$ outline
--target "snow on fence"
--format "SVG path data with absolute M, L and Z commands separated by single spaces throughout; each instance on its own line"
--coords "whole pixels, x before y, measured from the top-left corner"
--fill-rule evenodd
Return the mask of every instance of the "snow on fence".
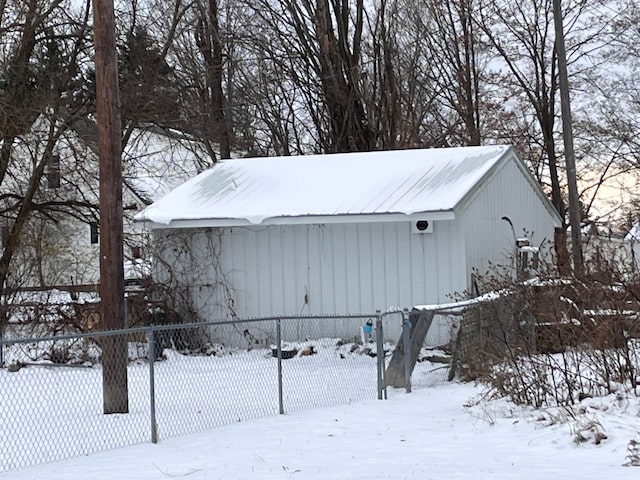
M 117 331 L 64 334 L 42 338 L 20 338 L 8 329 L 0 343 L 5 362 L 0 371 L 2 389 L 0 395 L 0 472 L 150 441 L 182 435 L 259 417 L 384 397 L 404 390 L 387 389 L 384 384 L 384 369 L 394 345 L 384 339 L 383 328 L 402 321 L 402 316 L 375 314 L 331 317 L 275 318 L 236 321 L 138 327 Z M 103 414 L 103 376 L 100 345 L 124 335 L 128 347 L 129 363 L 127 368 L 128 414 Z M 413 371 L 413 387 L 425 386 L 446 378 L 446 368 L 424 360 Z M 353 335 L 337 338 L 318 337 L 313 331 L 325 331 L 328 322 L 338 322 L 341 330 L 349 329 Z M 302 331 L 308 340 L 292 341 Z

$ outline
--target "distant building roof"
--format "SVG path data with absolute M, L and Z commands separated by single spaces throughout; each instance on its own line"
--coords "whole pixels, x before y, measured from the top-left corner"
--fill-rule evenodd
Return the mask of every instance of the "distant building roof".
M 626 240 L 632 240 L 636 241 L 640 240 L 640 223 L 635 223 L 625 237 Z
M 158 132 L 140 129 L 135 131 L 129 140 L 122 155 L 124 166 L 123 178 L 126 185 L 135 193 L 149 203 L 159 199 L 204 169 L 201 166 L 210 162 L 201 145 L 194 141 L 169 135 L 170 132 Z
M 136 220 L 168 225 L 174 222 L 185 224 L 213 225 L 240 224 L 285 223 L 294 219 L 303 220 L 308 217 L 403 214 L 452 212 L 459 204 L 505 155 L 512 148 L 507 146 L 488 146 L 435 149 L 405 150 L 226 160 L 186 182 L 148 207 L 136 216 Z M 285 222 L 273 222 L 279 219 Z

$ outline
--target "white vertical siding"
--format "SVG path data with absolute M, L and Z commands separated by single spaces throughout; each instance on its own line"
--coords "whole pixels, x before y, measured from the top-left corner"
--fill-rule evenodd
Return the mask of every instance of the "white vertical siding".
M 279 314 L 310 314 L 371 313 L 392 307 L 409 308 L 417 304 L 450 302 L 450 294 L 465 287 L 464 257 L 459 252 L 465 248 L 454 221 L 436 222 L 433 234 L 412 234 L 409 221 L 388 223 L 237 227 L 201 231 L 194 235 L 194 250 L 202 252 L 206 236 L 222 235 L 220 266 L 233 289 L 236 312 L 240 317 Z M 448 340 L 448 325 L 443 322 L 435 324 L 428 338 L 428 343 L 437 344 Z M 226 315 L 224 299 L 218 294 L 215 306 L 210 302 L 205 316 L 216 318 Z M 214 284 L 219 275 L 211 268 L 208 283 Z M 203 298 L 196 303 L 203 305 L 207 303 Z
M 508 223 L 501 219 L 504 215 L 512 221 L 517 237 L 528 236 L 532 241 L 532 246 L 539 246 L 542 241 L 553 242 L 554 219 L 523 173 L 514 162 L 510 161 L 505 163 L 478 193 L 459 215 L 466 242 L 467 260 L 467 268 L 469 273 L 474 266 L 483 275 L 489 267 L 489 262 L 496 264 L 506 264 L 511 261 L 514 250 L 513 234 Z

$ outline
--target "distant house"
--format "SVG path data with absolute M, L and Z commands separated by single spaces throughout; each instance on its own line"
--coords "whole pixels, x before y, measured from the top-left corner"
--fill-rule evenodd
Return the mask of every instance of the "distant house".
M 146 223 L 153 231 L 161 264 L 169 267 L 156 270 L 161 280 L 169 275 L 186 291 L 203 319 L 273 315 L 366 313 L 397 307 L 449 302 L 452 296 L 470 289 L 474 270 L 485 272 L 491 263 L 512 263 L 516 237 L 523 237 L 528 232 L 532 246 L 553 238 L 553 228 L 561 223 L 550 202 L 512 147 L 492 146 L 227 160 L 191 179 L 138 214 L 135 219 Z M 442 320 L 432 326 L 427 341 L 434 345 L 447 340 L 449 326 Z
M 582 246 L 584 262 L 587 269 L 593 273 L 606 272 L 612 273 L 613 268 L 619 273 L 626 273 L 637 272 L 640 267 L 640 224 L 636 224 L 623 236 L 613 230 L 609 224 L 599 225 L 595 221 L 582 226 Z M 571 249 L 570 242 L 567 248 Z
M 23 230 L 20 249 L 14 255 L 12 274 L 14 286 L 26 288 L 94 284 L 99 282 L 99 218 L 97 210 L 99 195 L 98 160 L 94 136 L 90 133 L 85 135 L 69 130 L 58 142 L 47 166 L 37 201 L 42 202 L 74 202 L 78 205 L 71 215 L 67 213 L 50 216 L 33 216 Z M 122 155 L 123 167 L 123 195 L 125 246 L 125 274 L 129 280 L 144 273 L 147 265 L 138 258 L 149 257 L 147 235 L 134 228 L 132 217 L 152 202 L 195 175 L 210 163 L 208 155 L 199 144 L 166 131 L 138 129 L 132 132 Z M 15 179 L 15 191 L 19 192 L 28 176 L 20 171 L 21 166 L 26 173 L 34 161 L 22 147 L 15 152 L 24 165 L 18 164 L 11 177 Z M 12 220 L 0 218 L 0 253 Z

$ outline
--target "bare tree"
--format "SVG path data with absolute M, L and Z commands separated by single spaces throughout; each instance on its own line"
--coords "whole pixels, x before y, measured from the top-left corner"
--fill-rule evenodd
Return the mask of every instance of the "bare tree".
M 347 0 L 333 1 L 323 0 L 298 2 L 283 0 L 279 2 L 263 1 L 254 6 L 255 17 L 260 23 L 264 36 L 273 36 L 278 31 L 278 36 L 264 48 L 271 61 L 278 62 L 296 89 L 301 92 L 310 116 L 315 124 L 320 150 L 331 152 L 371 150 L 375 148 L 375 134 L 368 119 L 362 79 L 362 53 L 365 22 L 365 6 L 361 0 L 351 2 Z
M 457 1 L 450 5 L 409 0 L 383 0 L 375 3 L 318 1 L 314 2 L 265 1 L 253 6 L 253 39 L 247 39 L 252 57 L 260 59 L 246 68 L 244 58 L 241 69 L 246 92 L 250 92 L 257 112 L 261 112 L 275 143 L 280 145 L 284 138 L 297 149 L 300 137 L 314 139 L 316 151 L 342 151 L 475 144 L 480 143 L 480 81 L 478 44 L 471 19 L 471 0 Z
M 231 2 L 218 0 L 197 0 L 190 2 L 174 0 L 171 21 L 159 17 L 147 26 L 148 30 L 158 39 L 167 28 L 170 33 L 164 37 L 160 50 L 163 60 L 170 64 L 172 81 L 171 91 L 176 104 L 171 107 L 173 111 L 165 125 L 179 130 L 202 142 L 208 149 L 212 164 L 220 158 L 229 158 L 235 145 L 234 122 L 230 99 L 234 89 L 231 77 L 234 73 L 233 38 L 229 31 L 233 18 Z M 158 4 L 164 9 L 165 1 Z
M 621 224 L 624 231 L 629 213 L 636 211 L 637 187 L 640 145 L 636 133 L 640 127 L 640 89 L 637 83 L 637 72 L 640 65 L 640 51 L 637 44 L 637 24 L 640 17 L 640 6 L 636 0 L 630 0 L 618 9 L 588 12 L 598 21 L 598 49 L 592 49 L 589 67 L 579 69 L 581 94 L 588 98 L 589 102 L 579 102 L 575 108 L 576 130 L 576 152 L 578 161 L 586 166 L 581 199 L 592 222 L 604 224 Z M 596 201 L 601 192 L 613 187 L 623 193 L 609 202 Z M 626 198 L 630 200 L 628 205 L 624 204 Z M 634 223 L 639 219 L 635 213 Z
M 68 7 L 63 0 L 30 0 L 2 5 L 0 33 L 5 47 L 0 53 L 2 68 L 0 88 L 0 218 L 8 232 L 0 258 L 0 284 L 5 294 L 13 256 L 19 248 L 23 230 L 33 216 L 54 219 L 57 213 L 83 215 L 80 209 L 92 207 L 89 203 L 77 198 L 63 198 L 43 190 L 42 180 L 51 169 L 58 143 L 64 136 L 73 117 L 84 114 L 88 100 L 82 88 L 83 73 L 80 67 L 88 41 L 88 11 L 75 17 L 68 14 Z
M 539 133 L 538 145 L 544 155 L 544 169 L 534 164 L 534 171 L 541 175 L 548 170 L 552 202 L 560 216 L 564 219 L 565 209 L 556 144 L 556 95 L 558 87 L 556 67 L 556 55 L 554 47 L 552 0 L 511 3 L 497 0 L 485 4 L 476 11 L 476 22 L 505 66 L 505 70 L 499 70 L 494 73 L 495 82 L 502 84 L 508 82 L 512 87 L 510 91 L 514 109 L 521 109 L 525 112 L 531 112 L 536 122 L 536 129 Z M 523 96 L 527 103 L 519 104 Z M 539 182 L 544 179 L 539 175 Z
M 455 144 L 480 145 L 481 139 L 480 90 L 481 86 L 480 55 L 481 46 L 475 30 L 477 25 L 472 21 L 476 0 L 454 0 L 446 2 L 431 1 L 424 10 L 424 14 L 419 17 L 423 22 L 422 29 L 427 38 L 434 58 L 433 67 L 433 83 L 436 87 L 445 107 L 456 113 L 455 122 L 451 122 L 451 143 Z M 462 125 L 461 131 L 457 131 L 456 125 Z
M 210 115 L 213 125 L 213 136 L 219 140 L 221 158 L 231 158 L 231 143 L 232 139 L 230 114 L 226 105 L 227 101 L 224 94 L 223 87 L 224 60 L 223 55 L 223 43 L 219 20 L 219 0 L 209 0 L 207 1 L 197 2 L 197 24 L 194 32 L 196 44 L 205 64 L 206 93 L 207 105 L 210 110 Z

